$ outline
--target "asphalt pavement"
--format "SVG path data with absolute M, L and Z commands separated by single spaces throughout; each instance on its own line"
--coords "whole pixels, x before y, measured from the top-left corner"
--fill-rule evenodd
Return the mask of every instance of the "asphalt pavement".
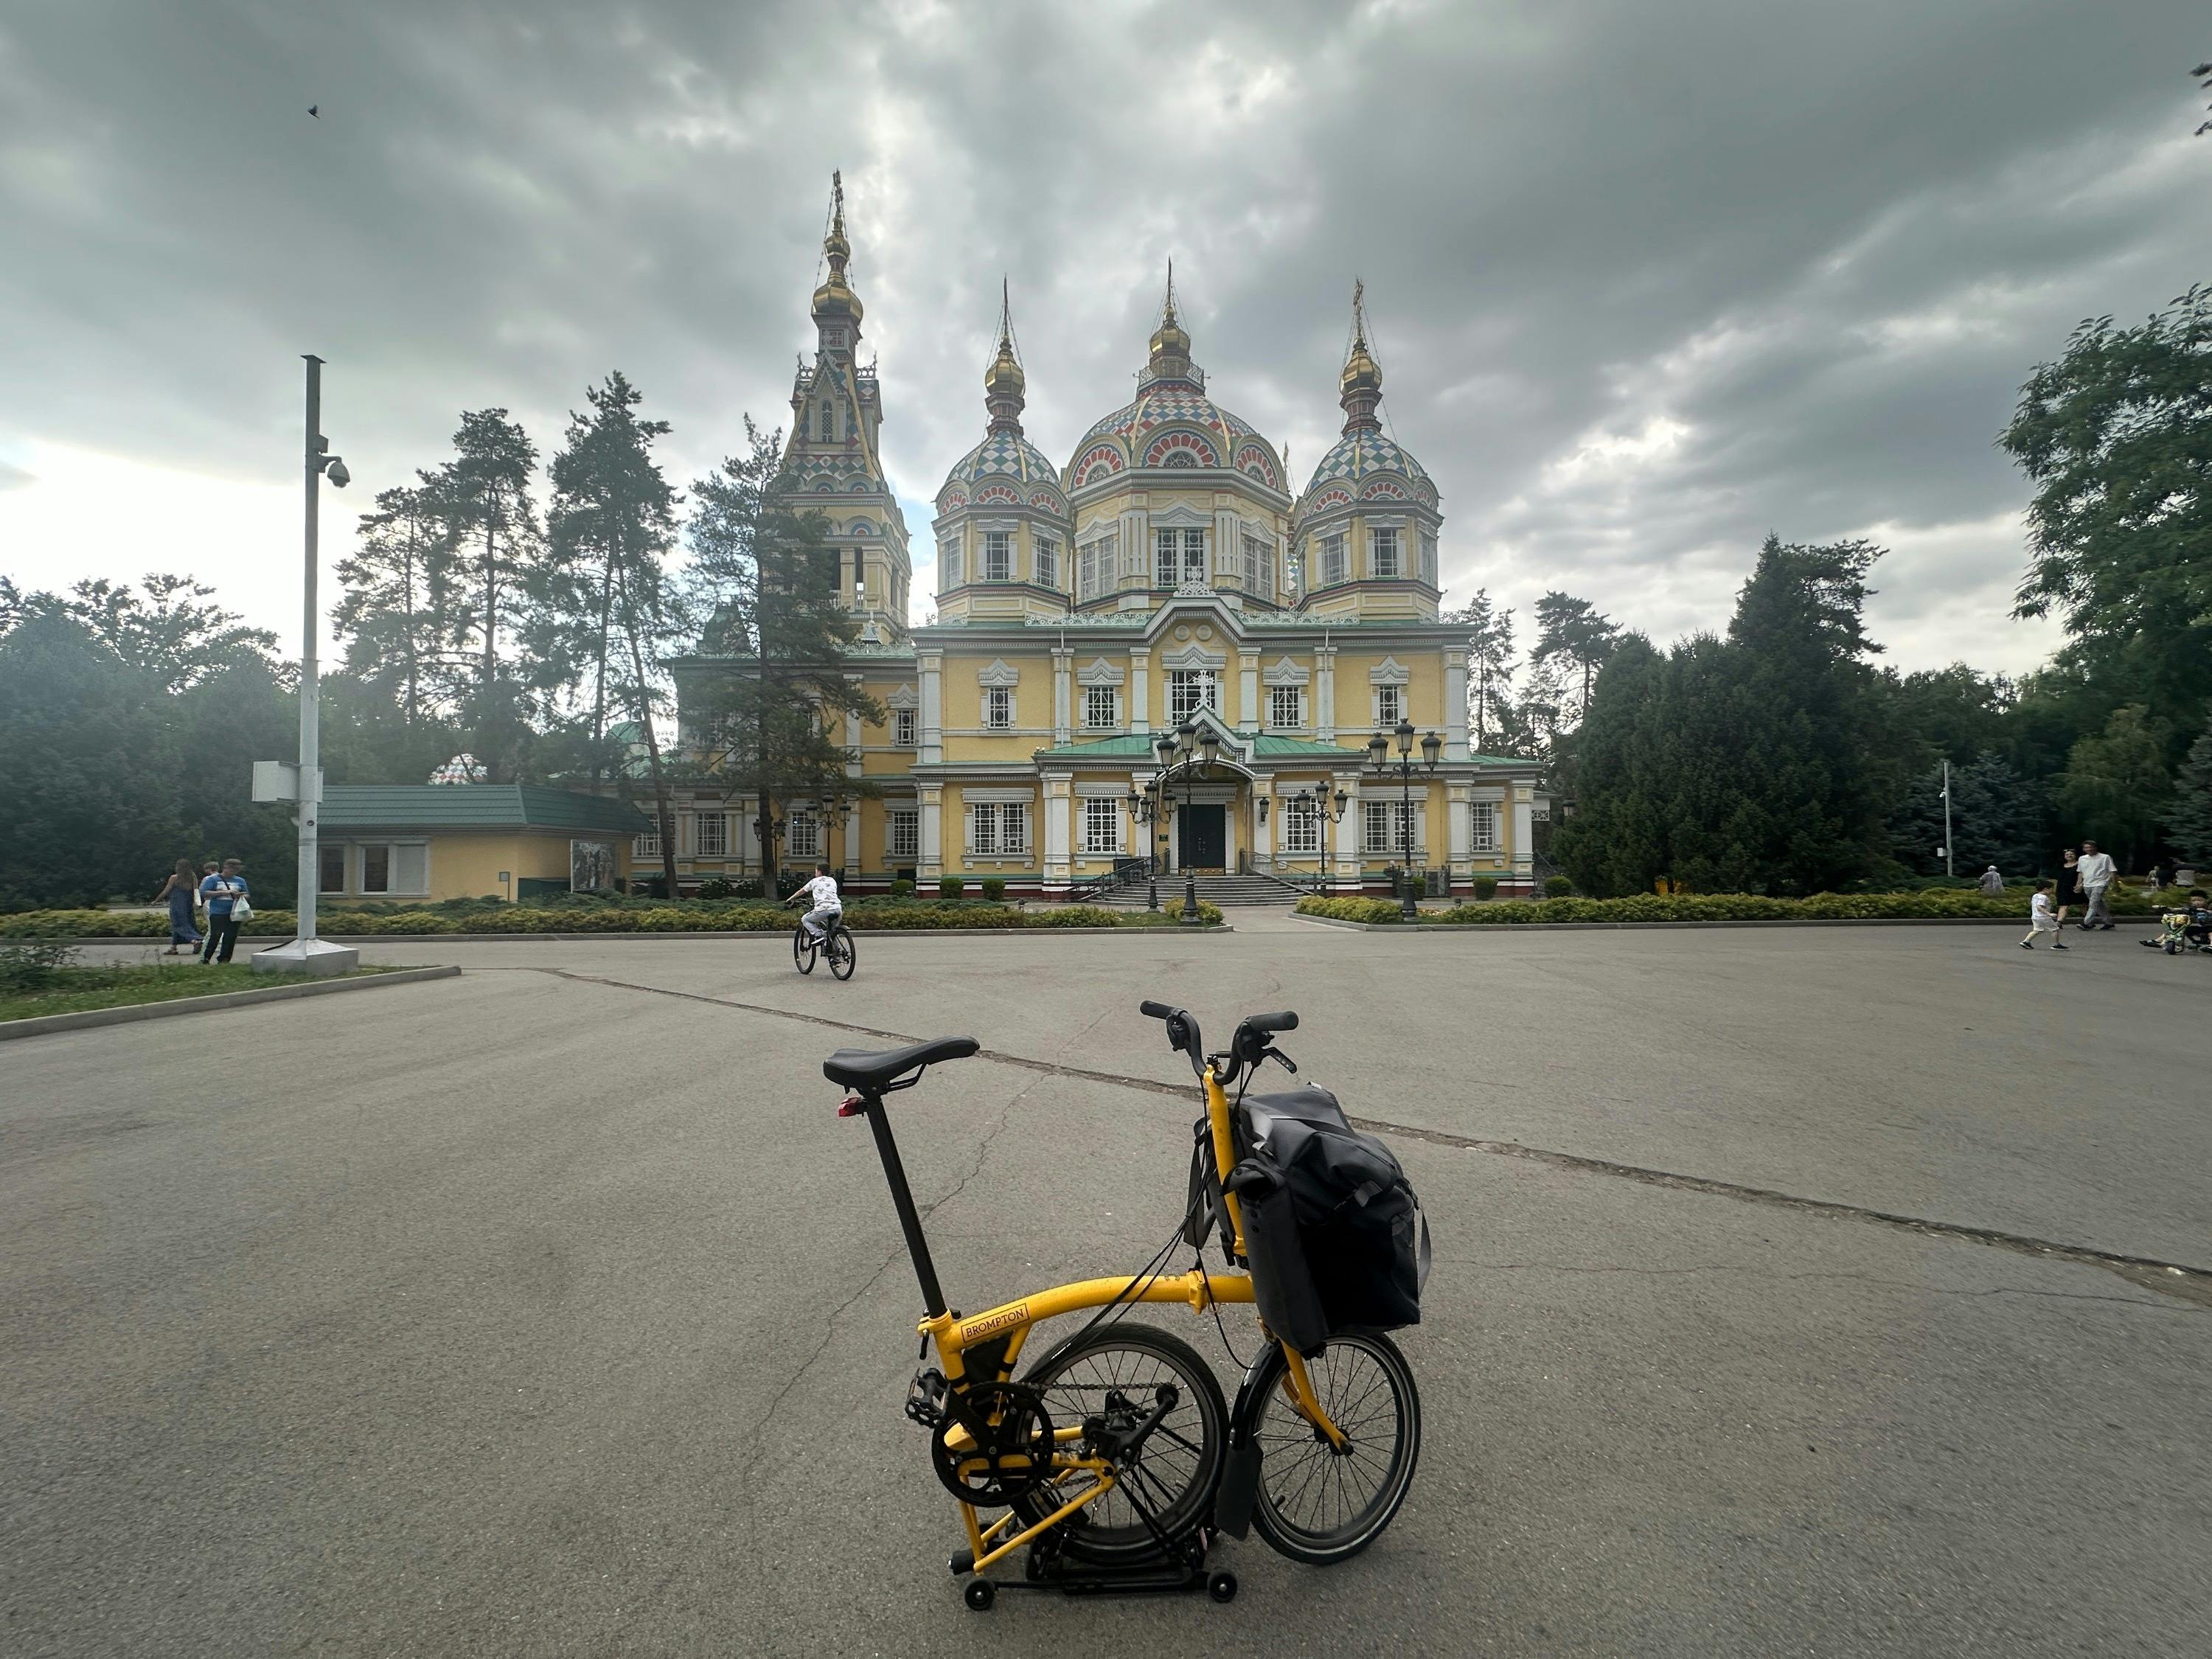
M 2002 929 L 1361 935 L 1252 913 L 1227 937 L 862 939 L 856 980 L 799 979 L 779 940 L 371 946 L 376 960 L 462 963 L 462 979 L 31 1039 L 0 1051 L 0 1647 L 10 1653 L 926 1654 L 1102 1649 L 1119 1654 L 2204 1654 L 2212 1644 L 2212 1467 L 2203 1428 L 2212 1301 L 2212 1251 L 2203 1035 L 2212 963 L 2163 957 L 2114 933 L 2031 956 Z M 1141 1262 L 1177 1218 L 1194 1102 L 1139 1085 L 1189 1080 L 1135 1001 L 1184 1003 L 1221 1039 L 1239 1012 L 1290 1006 L 1305 1019 L 1285 1048 L 1358 1115 L 1385 1123 L 1430 1212 L 1438 1249 L 1422 1326 L 1404 1334 L 1428 1418 L 1420 1473 L 1396 1525 L 1365 1557 L 1322 1571 L 1225 1542 L 1238 1600 L 1013 1597 L 972 1614 L 944 1567 L 957 1524 L 901 1413 L 920 1301 L 867 1138 L 817 1069 L 831 1047 L 963 1030 L 990 1048 L 893 1100 L 901 1143 L 952 1300 L 971 1309 L 1048 1282 Z M 1236 1370 L 1212 1324 L 1165 1308 L 1146 1316 Z

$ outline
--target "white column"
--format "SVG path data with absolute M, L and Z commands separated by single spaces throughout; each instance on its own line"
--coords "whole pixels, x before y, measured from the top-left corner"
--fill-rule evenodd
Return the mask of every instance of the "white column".
M 1235 509 L 1217 509 L 1215 514 L 1213 571 L 1213 586 L 1217 588 L 1232 586 L 1237 592 L 1243 592 L 1241 540 L 1242 521 Z
M 1316 737 L 1318 741 L 1333 743 L 1336 735 L 1334 681 L 1335 647 L 1330 646 L 1322 646 L 1316 648 L 1315 687 L 1315 708 Z
M 1065 745 L 1072 740 L 1072 648 L 1061 645 L 1053 649 L 1054 675 L 1054 744 Z
M 917 786 L 920 841 L 917 881 L 933 881 L 945 873 L 941 847 L 941 786 L 924 782 Z
M 1045 819 L 1045 853 L 1043 877 L 1046 890 L 1065 891 L 1072 878 L 1072 774 L 1049 773 L 1043 775 Z
M 1331 782 L 1331 791 L 1343 790 L 1348 798 L 1344 817 L 1331 826 L 1333 882 L 1356 887 L 1361 872 L 1360 845 L 1362 808 L 1360 801 L 1361 775 L 1356 773 L 1335 775 Z
M 848 751 L 844 770 L 848 776 L 859 777 L 863 769 L 860 750 L 862 744 L 862 722 L 859 713 L 848 710 L 845 719 L 844 746 Z M 856 693 L 860 688 L 862 677 L 858 672 L 848 672 L 843 678 Z M 854 809 L 855 821 L 858 812 L 857 805 Z
M 1262 726 L 1259 685 L 1259 653 L 1255 648 L 1239 651 L 1240 708 L 1239 728 L 1247 732 L 1257 732 Z
M 1147 586 L 1151 583 L 1153 553 L 1148 532 L 1148 513 L 1139 508 L 1119 514 L 1120 536 L 1123 562 L 1115 584 L 1117 588 Z
M 1447 760 L 1465 760 L 1469 752 L 1468 665 L 1465 648 L 1448 646 L 1444 650 L 1444 702 L 1442 732 L 1445 741 L 1443 757 Z
M 917 653 L 921 681 L 920 732 L 918 762 L 926 764 L 939 764 L 943 759 L 942 736 L 942 652 L 927 649 Z
M 1511 786 L 1511 836 L 1510 855 L 1514 880 L 1519 884 L 1533 883 L 1533 789 L 1528 782 L 1517 781 Z
M 1449 817 L 1449 862 L 1452 880 L 1455 887 L 1472 878 L 1470 786 L 1466 781 L 1454 781 L 1447 784 L 1448 808 Z
M 1148 734 L 1150 730 L 1149 647 L 1133 647 L 1131 652 L 1128 730 L 1134 734 Z

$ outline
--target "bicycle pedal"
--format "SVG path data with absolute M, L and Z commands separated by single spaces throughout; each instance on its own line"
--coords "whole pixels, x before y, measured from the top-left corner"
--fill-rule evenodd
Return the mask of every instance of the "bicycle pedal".
M 903 1408 L 905 1416 L 920 1426 L 933 1431 L 941 1428 L 948 1419 L 944 1407 L 948 1385 L 943 1375 L 933 1367 L 916 1372 L 910 1384 L 909 1394 Z

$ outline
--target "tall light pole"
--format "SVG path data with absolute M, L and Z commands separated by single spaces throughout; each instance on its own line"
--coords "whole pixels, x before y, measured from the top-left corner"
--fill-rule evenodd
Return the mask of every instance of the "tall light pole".
M 298 848 L 295 939 L 252 957 L 256 970 L 332 975 L 358 967 L 358 951 L 318 939 L 317 901 L 319 889 L 319 814 L 323 787 L 319 763 L 318 635 L 319 489 L 325 475 L 335 488 L 344 488 L 350 475 L 319 431 L 321 358 L 307 354 L 304 463 L 304 580 L 301 665 L 299 758 L 288 780 L 281 763 L 256 764 L 255 799 L 292 799 L 297 803 Z
M 1370 763 L 1379 777 L 1386 777 L 1395 769 L 1401 781 L 1400 892 L 1402 918 L 1407 922 L 1417 921 L 1419 914 L 1413 879 L 1411 777 L 1414 775 L 1412 757 L 1416 730 L 1410 721 L 1401 720 L 1389 736 L 1395 737 L 1397 757 L 1394 763 L 1389 757 L 1390 738 L 1379 731 L 1370 738 L 1368 746 Z M 1422 764 L 1429 775 L 1434 775 L 1443 745 L 1440 735 L 1432 731 L 1421 737 Z
M 1942 797 L 1944 817 L 1944 839 L 1943 855 L 1945 860 L 1947 878 L 1955 877 L 1951 809 L 1952 805 L 1949 763 L 1947 757 L 1942 763 Z

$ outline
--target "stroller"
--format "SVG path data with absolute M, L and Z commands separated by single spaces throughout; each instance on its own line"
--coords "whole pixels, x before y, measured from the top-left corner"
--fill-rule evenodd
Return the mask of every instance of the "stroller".
M 2160 933 L 2140 941 L 2144 947 L 2160 950 L 2171 956 L 2189 953 L 2212 954 L 2212 911 L 2199 908 L 2173 908 L 2161 911 Z

